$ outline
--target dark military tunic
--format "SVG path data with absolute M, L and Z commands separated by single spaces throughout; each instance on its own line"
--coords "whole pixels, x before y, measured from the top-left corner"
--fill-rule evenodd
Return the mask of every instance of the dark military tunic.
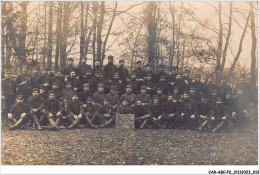
M 94 100 L 95 103 L 99 105 L 103 105 L 104 104 L 105 94 L 102 92 L 96 91 L 98 92 L 95 92 L 93 96 Z
M 129 93 L 124 93 L 126 94 L 123 94 L 120 98 L 121 103 L 122 101 L 127 100 L 128 101 L 128 105 L 131 105 L 136 104 L 136 95 L 132 93 L 128 94 Z
M 94 94 L 89 91 L 81 91 L 79 94 L 79 99 L 84 105 L 86 103 L 87 99 L 87 97 L 89 97 L 93 95 Z
M 17 103 L 13 105 L 9 113 L 11 113 L 16 120 L 19 120 L 22 113 L 24 113 L 28 114 L 30 111 L 30 106 L 27 104 L 23 102 L 21 103 Z
M 104 72 L 105 78 L 112 80 L 114 76 L 114 75 L 117 71 L 117 67 L 112 63 L 108 63 L 108 64 L 104 66 Z
M 144 106 L 148 106 L 152 104 L 152 102 L 151 98 L 149 94 L 143 94 L 139 93 L 141 94 L 137 95 L 137 102 L 138 100 L 141 101 Z
M 132 112 L 132 108 L 130 106 L 126 106 L 120 105 L 117 109 L 116 114 L 131 114 Z
M 106 95 L 106 97 L 110 105 L 115 106 L 121 105 L 120 104 L 119 96 L 116 94 L 114 94 L 114 95 L 110 93 Z
M 118 71 L 120 80 L 122 80 L 122 82 L 125 88 L 126 82 L 127 77 L 129 80 L 130 76 L 128 70 L 129 69 L 124 68 L 126 67 L 120 66 L 117 71 Z
M 27 104 L 33 109 L 38 109 L 36 110 L 41 111 L 44 107 L 44 99 L 41 97 L 40 96 L 38 97 L 37 98 L 32 96 L 32 97 L 29 98 Z
M 71 115 L 77 115 L 82 114 L 83 116 L 83 105 L 81 101 L 71 101 L 68 106 L 68 111 L 70 112 L 67 112 Z
M 46 111 L 46 113 L 50 113 L 55 114 L 59 112 L 61 112 L 62 108 L 60 102 L 56 99 L 52 99 L 54 100 L 47 99 L 44 103 L 44 108 Z
M 62 75 L 65 75 L 69 76 L 71 72 L 71 71 L 75 71 L 76 75 L 78 75 L 78 69 L 72 65 L 67 65 L 69 66 L 65 67 L 62 73 L 64 74 Z

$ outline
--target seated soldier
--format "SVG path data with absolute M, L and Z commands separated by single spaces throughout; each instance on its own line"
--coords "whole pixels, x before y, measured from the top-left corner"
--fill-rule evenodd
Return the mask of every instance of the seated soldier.
M 178 88 L 174 88 L 173 93 L 174 94 L 170 94 L 173 96 L 174 100 L 175 100 L 179 103 L 180 103 L 181 95 L 179 92 Z
M 92 98 L 92 97 L 88 96 L 90 97 L 87 97 L 87 103 L 85 104 L 83 104 L 83 120 L 84 118 L 86 125 L 87 123 L 90 127 L 94 128 L 98 128 L 98 126 L 93 123 L 96 122 L 96 118 L 98 117 L 99 113 L 99 109 L 98 107 L 94 102 Z
M 79 100 L 84 104 L 86 104 L 87 98 L 87 97 L 92 95 L 92 93 L 90 91 L 89 84 L 88 83 L 84 83 L 83 86 L 83 92 L 82 90 L 79 94 Z
M 135 124 L 136 128 L 140 128 L 140 129 L 144 128 L 146 123 L 147 123 L 148 119 L 150 116 L 149 117 L 149 112 L 147 108 L 146 108 L 142 105 L 142 101 L 141 100 L 137 100 L 137 104 L 133 109 L 132 113 L 135 114 Z
M 93 97 L 95 104 L 99 107 L 101 107 L 104 103 L 105 94 L 104 93 L 104 85 L 103 83 L 99 83 L 98 86 L 98 91 L 94 93 Z
M 236 127 L 237 127 L 237 119 L 234 114 L 232 117 L 233 109 L 233 104 L 234 102 L 232 98 L 231 99 L 231 94 L 230 92 L 226 92 L 225 95 L 223 102 L 223 104 L 226 110 L 226 114 L 228 119 L 229 119 L 229 131 L 230 131 Z M 223 97 L 223 94 L 221 94 L 221 97 Z
M 17 95 L 16 103 L 11 107 L 11 109 L 8 114 L 8 118 L 14 125 L 9 128 L 11 130 L 13 130 L 19 128 L 23 125 L 27 124 L 29 119 L 28 115 L 30 111 L 30 106 L 25 103 L 24 102 L 23 95 Z
M 55 94 L 56 95 L 56 99 L 58 99 L 61 103 L 63 99 L 63 93 L 62 89 L 61 91 L 57 82 L 53 82 L 52 86 L 52 90 Z
M 63 111 L 62 111 L 64 114 L 64 118 L 68 113 L 68 104 L 72 101 L 72 97 L 74 93 L 74 91 L 72 89 L 71 84 L 70 82 L 66 82 L 65 89 L 63 91 L 63 96 L 62 103 Z
M 197 107 L 198 122 L 199 126 L 198 130 L 202 131 L 203 130 L 207 130 L 207 126 L 210 116 L 210 111 L 211 111 L 209 102 L 207 101 L 207 97 L 204 95 L 202 95 L 201 100 L 198 104 Z
M 107 97 L 105 97 L 108 101 L 110 105 L 111 105 L 113 109 L 112 108 L 112 113 L 116 114 L 115 113 L 117 108 L 120 104 L 119 95 L 115 92 L 118 92 L 115 90 L 117 90 L 116 86 L 111 86 L 110 89 L 110 93 L 105 96 Z
M 109 83 L 111 88 L 111 86 L 115 86 L 118 94 L 119 94 L 120 97 L 124 92 L 122 80 L 119 79 L 119 74 L 117 71 L 114 75 L 113 81 L 112 79 L 110 83 Z
M 161 92 L 163 92 L 161 87 L 157 87 L 157 95 L 156 93 L 153 97 L 153 102 L 155 98 L 158 98 L 159 99 L 159 103 L 160 105 L 164 105 L 167 101 L 167 96 L 166 95 Z
M 99 127 L 104 127 L 111 126 L 111 125 L 115 118 L 115 113 L 113 113 L 113 106 L 109 104 L 108 98 L 105 98 L 104 101 L 104 105 L 100 107 L 99 112 L 100 110 L 99 114 L 100 112 L 99 119 Z
M 146 88 L 147 88 L 146 86 L 142 86 L 141 89 L 141 93 L 137 95 L 137 100 L 141 101 L 143 106 L 146 108 L 152 104 L 152 101 L 150 95 L 146 93 Z
M 37 129 L 38 130 L 42 130 L 41 125 L 40 127 L 39 121 L 42 117 L 43 113 L 42 112 L 44 105 L 44 99 L 39 96 L 39 89 L 35 88 L 34 89 L 32 95 L 28 100 L 28 104 L 30 107 L 31 108 L 30 115 L 33 120 L 34 123 Z
M 70 120 L 71 124 L 68 127 L 68 129 L 71 129 L 77 126 L 78 125 L 80 120 L 82 119 L 83 115 L 83 105 L 81 101 L 79 101 L 78 96 L 75 91 L 72 97 L 72 101 L 69 103 L 68 108 L 68 112 L 67 119 Z M 80 125 L 80 127 L 83 127 L 83 125 Z
M 210 121 L 209 125 L 209 129 L 213 132 L 221 131 L 226 129 L 228 125 L 228 121 L 227 119 L 225 107 L 223 106 L 222 101 L 220 97 L 217 97 L 216 104 L 212 107 Z
M 164 106 L 165 118 L 167 125 L 168 128 L 172 128 L 177 127 L 177 124 L 180 117 L 179 114 L 180 116 L 180 103 L 175 99 L 174 99 L 172 95 L 169 95 L 168 98 L 168 102 L 166 102 Z
M 197 129 L 196 112 L 195 102 L 189 98 L 189 94 L 188 92 L 184 92 L 183 97 L 183 102 L 181 104 L 181 114 L 180 125 L 182 129 Z
M 127 99 L 122 99 L 122 105 L 121 103 L 117 109 L 116 114 L 131 114 L 132 112 L 132 108 L 133 107 L 129 106 L 128 102 L 129 103 Z
M 59 128 L 60 121 L 62 110 L 62 106 L 59 101 L 55 98 L 55 93 L 52 91 L 49 92 L 49 97 L 44 103 L 44 110 L 45 112 L 43 120 L 46 119 L 48 123 L 51 127 L 49 128 L 52 130 L 58 130 Z
M 48 99 L 48 95 L 46 87 L 45 87 L 42 85 L 41 84 L 39 91 L 40 97 L 44 99 L 45 100 L 47 100 Z
M 155 97 L 153 102 L 154 102 L 149 108 L 151 119 L 149 120 L 148 121 L 148 127 L 151 128 L 165 128 L 166 126 L 165 121 L 163 117 L 164 115 L 164 111 L 163 106 L 159 104 L 159 98 L 157 98 Z
M 132 93 L 132 87 L 131 85 L 127 85 L 126 88 L 126 93 L 121 96 L 120 99 L 121 103 L 123 100 L 127 100 L 128 103 L 127 104 L 132 107 L 134 107 L 136 103 L 136 95 Z
M 155 87 L 155 83 L 153 79 L 152 78 L 152 73 L 148 73 L 146 80 L 143 82 L 143 86 L 144 84 L 147 88 L 147 95 L 148 93 L 151 97 L 155 95 L 156 93 Z
M 82 90 L 81 87 L 81 82 L 77 76 L 76 78 L 76 72 L 75 71 L 71 71 L 70 73 L 69 82 L 71 83 L 72 89 L 72 90 L 76 92 L 80 92 Z

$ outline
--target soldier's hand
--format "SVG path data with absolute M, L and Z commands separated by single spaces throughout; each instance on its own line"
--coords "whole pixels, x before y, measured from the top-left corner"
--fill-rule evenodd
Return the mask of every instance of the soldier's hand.
M 78 119 L 81 119 L 82 118 L 82 114 L 79 114 L 78 117 Z
M 153 120 L 156 121 L 156 119 L 157 118 L 153 117 Z
M 224 116 L 223 115 L 222 120 L 226 120 L 226 116 Z
M 158 120 L 160 120 L 162 118 L 161 114 L 157 119 Z
M 8 113 L 8 119 L 10 119 L 10 121 L 13 117 L 14 116 L 10 113 Z
M 53 114 L 51 113 L 49 113 L 49 117 L 53 117 Z
M 173 114 L 168 115 L 171 117 L 172 117 L 175 115 Z
M 211 120 L 215 120 L 215 117 L 211 117 Z
M 200 115 L 200 118 L 204 119 L 204 116 L 202 115 Z
M 32 112 L 37 112 L 37 109 L 32 109 Z
M 248 110 L 243 110 L 243 114 L 244 112 L 246 115 L 247 111 Z
M 61 113 L 59 112 L 55 115 L 59 116 Z
M 86 108 L 88 106 L 85 104 L 83 104 L 83 107 Z
M 77 88 L 73 88 L 74 91 L 77 91 Z
M 232 117 L 235 118 L 236 116 L 236 112 L 232 112 Z
M 191 119 L 195 118 L 195 115 L 191 115 Z
M 21 116 L 23 119 L 26 115 L 26 113 L 22 113 Z
M 183 113 L 181 113 L 182 118 L 185 114 Z

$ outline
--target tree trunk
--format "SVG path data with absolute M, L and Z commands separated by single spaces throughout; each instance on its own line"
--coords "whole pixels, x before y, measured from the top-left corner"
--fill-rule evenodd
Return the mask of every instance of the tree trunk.
M 104 21 L 105 9 L 105 1 L 102 1 L 101 3 L 100 10 L 100 14 L 97 27 L 97 59 L 100 60 L 101 60 L 101 56 L 102 40 L 102 29 Z
M 5 23 L 6 27 L 6 34 L 5 38 L 6 50 L 5 62 L 5 66 L 10 66 L 10 58 L 12 51 L 11 45 L 12 41 L 13 38 L 13 43 L 15 43 L 14 32 L 13 25 L 13 21 L 14 21 L 11 14 L 13 13 L 13 2 L 8 2 L 6 5 L 8 4 L 9 5 L 7 11 L 8 11 L 6 15 L 7 15 L 6 24 Z M 16 47 L 16 44 L 15 45 Z
M 80 17 L 81 21 L 81 23 L 80 27 L 81 25 L 81 29 L 80 44 L 80 59 L 79 63 L 81 63 L 82 58 L 85 57 L 85 34 L 84 19 L 84 2 L 82 1 L 80 2 L 81 10 L 81 19 Z
M 257 41 L 255 31 L 255 26 L 254 9 L 254 2 L 250 2 L 250 8 L 251 24 L 251 34 L 252 40 L 251 57 L 251 84 L 253 88 L 254 92 L 255 91 L 257 90 L 256 85 L 256 43 Z
M 20 55 L 20 61 L 22 62 L 26 61 L 26 50 L 25 45 L 26 41 L 27 27 L 27 7 L 29 3 L 28 1 L 23 1 L 20 3 L 21 9 L 21 30 L 19 34 L 20 35 L 19 39 Z
M 63 22 L 62 39 L 61 51 L 60 56 L 60 63 L 62 68 L 64 68 L 66 65 L 67 54 L 66 51 L 67 45 L 68 29 L 69 25 L 70 9 L 70 3 L 72 2 L 68 1 L 65 1 L 64 3 L 64 7 Z
M 5 36 L 5 21 L 4 16 L 6 19 L 6 3 L 8 2 L 1 2 L 1 21 L 2 19 L 1 28 L 1 54 L 2 70 L 4 70 L 5 66 L 5 50 L 4 52 L 5 44 L 5 38 L 7 37 L 4 37 L 8 35 L 6 34 Z
M 229 23 L 228 32 L 225 45 L 223 54 L 223 58 L 221 68 L 221 73 L 222 75 L 225 65 L 226 60 L 228 45 L 229 47 L 229 42 L 231 34 L 232 18 L 232 3 L 233 3 L 231 0 L 230 4 L 230 8 L 229 19 Z
M 43 54 L 42 61 L 43 67 L 45 67 L 45 63 L 46 53 L 46 35 L 47 31 L 46 33 L 47 29 L 47 3 L 45 0 L 44 5 L 44 13 L 45 11 L 44 20 L 44 41 L 43 50 Z
M 238 51 L 230 68 L 229 76 L 232 76 L 233 74 L 233 72 L 235 68 L 237 62 L 241 53 L 242 49 L 243 40 L 245 36 L 245 33 L 247 29 L 250 16 L 250 12 L 247 18 L 245 26 L 240 40 L 239 47 Z
M 174 56 L 175 56 L 175 11 L 174 13 L 175 8 L 175 4 L 173 1 L 173 6 L 172 8 L 171 2 L 169 2 L 171 15 L 172 17 L 172 45 L 171 54 L 169 60 L 170 58 L 169 63 L 170 69 L 172 69 Z
M 53 4 L 55 4 L 51 1 L 48 2 L 49 6 L 49 12 L 48 27 L 48 52 L 47 67 L 50 68 L 52 67 L 52 27 L 53 11 Z
M 86 35 L 88 31 L 88 20 L 89 6 L 89 2 L 86 2 L 86 6 L 85 10 L 86 8 L 85 17 L 85 23 L 84 28 L 85 32 L 84 39 L 85 37 L 84 48 L 84 57 L 87 58 L 87 55 L 89 43 L 89 38 L 91 35 L 87 38 L 87 41 L 86 39 Z M 90 31 L 92 31 L 91 29 Z
M 59 62 L 60 51 L 61 39 L 61 27 L 62 11 L 62 2 L 59 1 L 58 3 L 57 14 L 57 19 L 56 34 L 56 44 L 55 59 L 55 70 L 57 70 L 59 66 L 58 62 Z
M 93 37 L 92 44 L 93 60 L 93 68 L 95 64 L 96 54 L 95 48 L 96 42 L 96 36 L 97 20 L 97 12 L 98 6 L 97 2 L 94 1 L 93 3 L 93 7 L 92 10 L 94 14 L 92 15 L 94 15 L 93 26 Z

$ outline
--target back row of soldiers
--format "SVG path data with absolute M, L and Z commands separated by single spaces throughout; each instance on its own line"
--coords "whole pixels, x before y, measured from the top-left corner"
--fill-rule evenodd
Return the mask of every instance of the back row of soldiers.
M 146 65 L 144 70 L 140 61 L 136 62 L 137 67 L 130 75 L 124 65 L 124 60 L 119 61 L 120 66 L 118 68 L 113 62 L 113 56 L 108 56 L 109 63 L 102 68 L 100 61 L 96 61 L 94 68 L 87 64 L 85 59 L 77 68 L 73 66 L 73 58 L 68 58 L 68 66 L 62 70 L 58 70 L 54 73 L 52 69 L 46 69 L 40 74 L 38 68 L 34 65 L 27 65 L 22 68 L 22 73 L 18 75 L 15 81 L 10 78 L 11 72 L 6 72 L 5 78 L 2 82 L 2 98 L 5 102 L 4 115 L 15 124 L 9 128 L 14 129 L 19 127 L 31 120 L 34 122 L 36 129 L 41 130 L 43 125 L 48 125 L 50 129 L 59 129 L 60 125 L 64 125 L 68 128 L 81 127 L 90 127 L 94 128 L 114 126 L 115 114 L 135 114 L 137 128 L 176 128 L 206 130 L 214 132 L 224 130 L 231 126 L 240 127 L 247 122 L 248 114 L 248 108 L 252 97 L 250 85 L 246 82 L 245 75 L 241 75 L 241 82 L 237 84 L 234 90 L 228 85 L 227 77 L 223 76 L 220 85 L 214 84 L 211 76 L 204 82 L 201 81 L 201 75 L 197 73 L 194 80 L 190 78 L 190 69 L 186 69 L 183 74 L 178 73 L 176 66 L 168 73 L 164 72 L 163 67 L 160 65 L 158 73 L 154 74 L 151 70 L 150 65 Z M 28 68 L 33 74 L 28 74 Z

